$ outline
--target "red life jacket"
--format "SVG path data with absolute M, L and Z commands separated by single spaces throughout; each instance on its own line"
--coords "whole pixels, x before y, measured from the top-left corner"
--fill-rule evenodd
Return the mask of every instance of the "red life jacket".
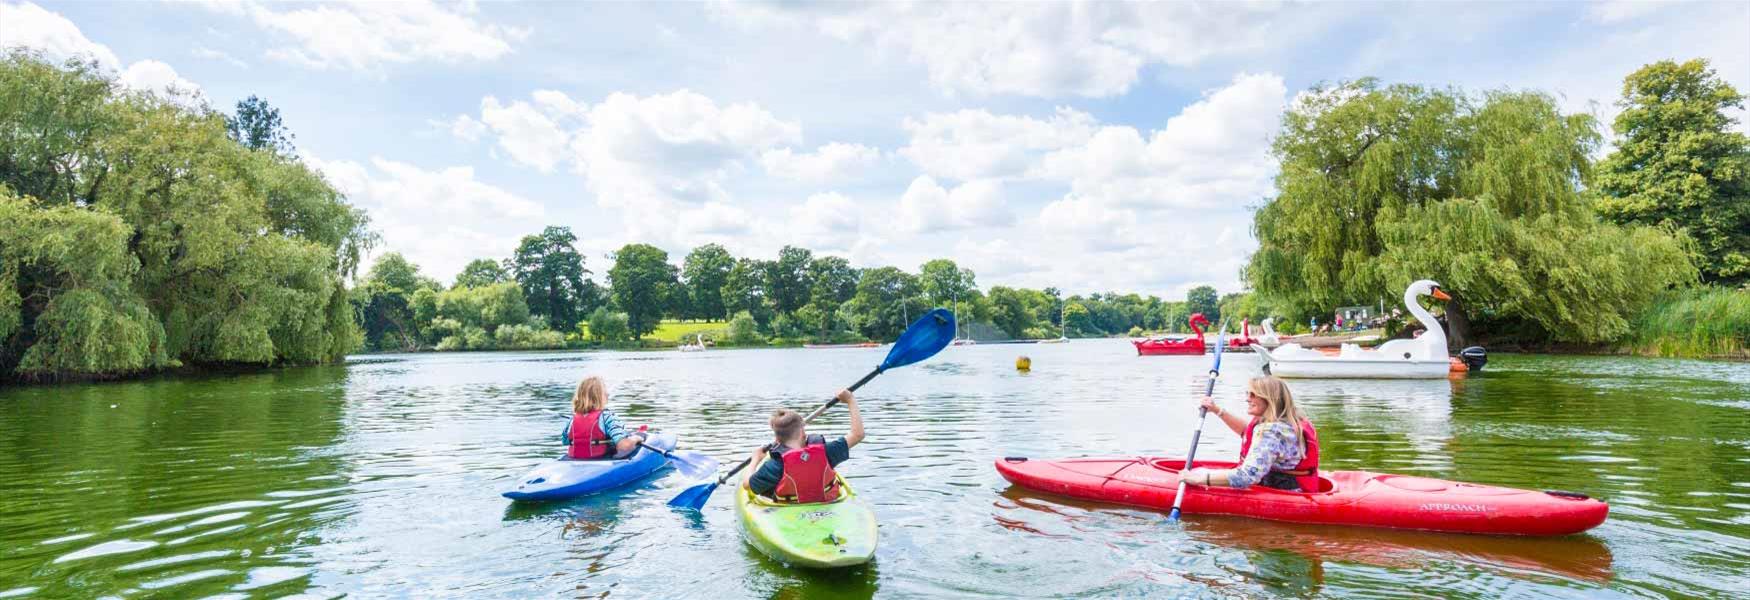
M 1309 420 L 1301 419 L 1300 424 L 1300 433 L 1305 447 L 1304 458 L 1291 470 L 1281 470 L 1272 468 L 1272 471 L 1280 472 L 1294 477 L 1299 484 L 1302 492 L 1309 493 L 1318 492 L 1321 486 L 1317 474 L 1319 459 L 1319 452 L 1316 430 Z M 1242 436 L 1242 447 L 1239 459 L 1243 462 L 1252 442 L 1254 428 L 1260 423 L 1259 418 L 1254 418 L 1246 426 Z
M 774 492 L 774 497 L 781 500 L 802 504 L 831 502 L 839 498 L 838 478 L 827 457 L 824 436 L 811 435 L 806 438 L 805 447 L 793 449 L 780 446 L 772 451 L 775 455 L 780 451 L 779 457 L 783 464 L 783 475 Z
M 609 437 L 601 428 L 599 423 L 601 411 L 597 410 L 584 414 L 574 413 L 570 429 L 571 444 L 567 453 L 568 458 L 582 460 L 608 457 L 614 452 L 613 443 Z

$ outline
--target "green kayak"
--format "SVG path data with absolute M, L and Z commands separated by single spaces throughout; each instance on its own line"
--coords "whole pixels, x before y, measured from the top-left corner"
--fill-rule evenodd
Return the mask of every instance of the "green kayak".
M 850 486 L 840 477 L 841 497 L 832 502 L 802 505 L 778 502 L 755 495 L 745 485 L 737 487 L 737 513 L 746 537 L 752 545 L 768 556 L 791 565 L 818 568 L 834 568 L 866 563 L 873 557 L 878 540 L 877 525 L 872 510 L 857 498 Z

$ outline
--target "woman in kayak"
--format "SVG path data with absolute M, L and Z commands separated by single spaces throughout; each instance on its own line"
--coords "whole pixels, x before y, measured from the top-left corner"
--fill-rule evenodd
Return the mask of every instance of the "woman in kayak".
M 839 493 L 837 475 L 833 468 L 849 458 L 849 450 L 865 438 L 861 416 L 853 395 L 849 390 L 842 390 L 836 397 L 849 410 L 851 431 L 847 436 L 829 442 L 822 436 L 806 434 L 803 416 L 792 410 L 779 408 L 769 420 L 776 443 L 755 449 L 751 460 L 760 467 L 749 472 L 744 483 L 753 493 L 777 500 L 801 503 L 817 503 L 837 500 Z
M 586 460 L 619 458 L 631 454 L 648 436 L 642 431 L 629 431 L 619 423 L 612 411 L 606 409 L 607 395 L 603 381 L 598 376 L 590 376 L 579 382 L 572 399 L 574 414 L 562 436 L 563 442 L 569 446 L 567 458 L 575 460 Z
M 1220 418 L 1229 428 L 1243 437 L 1240 461 L 1233 469 L 1193 469 L 1183 474 L 1186 483 L 1202 485 L 1225 485 L 1241 489 L 1257 484 L 1290 491 L 1317 492 L 1320 487 L 1317 471 L 1319 454 L 1316 430 L 1295 405 L 1286 383 L 1277 377 L 1265 375 L 1253 378 L 1248 382 L 1247 419 L 1222 409 L 1208 396 L 1201 399 L 1202 407 Z

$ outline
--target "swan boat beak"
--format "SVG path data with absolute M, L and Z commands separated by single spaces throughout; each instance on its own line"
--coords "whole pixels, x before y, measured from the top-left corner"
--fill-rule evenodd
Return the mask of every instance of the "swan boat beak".
M 1440 288 L 1437 287 L 1432 290 L 1431 296 L 1442 301 L 1450 301 L 1451 297 L 1442 291 Z

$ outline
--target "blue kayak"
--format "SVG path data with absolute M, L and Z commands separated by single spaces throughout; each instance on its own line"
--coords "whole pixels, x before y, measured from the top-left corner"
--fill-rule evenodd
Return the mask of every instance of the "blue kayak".
M 503 493 L 504 497 L 520 501 L 540 501 L 561 500 L 597 493 L 619 487 L 640 479 L 669 465 L 669 458 L 641 447 L 637 452 L 623 459 L 609 460 L 573 460 L 562 458 L 541 465 L 519 479 L 518 488 Z M 669 433 L 655 433 L 646 442 L 649 446 L 666 451 L 672 451 L 677 442 L 676 436 Z

